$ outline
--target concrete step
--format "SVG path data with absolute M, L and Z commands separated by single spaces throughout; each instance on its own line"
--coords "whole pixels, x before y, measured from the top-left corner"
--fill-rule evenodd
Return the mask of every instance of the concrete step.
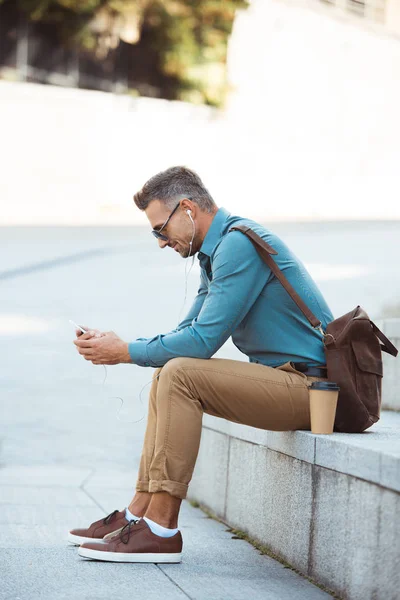
M 398 567 L 400 556 L 400 413 L 383 411 L 379 422 L 361 434 L 315 435 L 308 431 L 274 432 L 241 425 L 204 414 L 201 446 L 188 497 L 206 506 L 228 524 L 243 531 L 308 576 L 349 600 L 387 598 L 396 599 L 400 586 L 400 571 Z

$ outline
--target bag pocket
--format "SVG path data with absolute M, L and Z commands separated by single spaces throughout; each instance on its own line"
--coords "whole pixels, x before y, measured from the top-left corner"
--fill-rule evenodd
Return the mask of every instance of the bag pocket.
M 383 366 L 382 359 L 374 355 L 366 343 L 362 341 L 352 340 L 351 345 L 356 364 L 355 375 L 355 382 L 357 393 L 371 416 L 375 422 L 379 419 L 380 413 L 381 397 L 383 370 Z
M 355 340 L 351 340 L 351 344 L 355 357 L 358 368 L 362 371 L 373 373 L 381 377 L 383 376 L 383 366 L 382 359 L 378 358 L 372 354 L 368 346 L 365 342 Z

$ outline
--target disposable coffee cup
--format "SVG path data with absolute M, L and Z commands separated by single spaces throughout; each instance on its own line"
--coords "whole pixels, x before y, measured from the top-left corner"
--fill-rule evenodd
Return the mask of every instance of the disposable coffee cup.
M 334 382 L 324 381 L 317 381 L 312 383 L 309 389 L 310 405 L 311 427 L 312 433 L 319 434 L 332 434 L 333 432 L 338 397 L 340 389 L 338 385 Z

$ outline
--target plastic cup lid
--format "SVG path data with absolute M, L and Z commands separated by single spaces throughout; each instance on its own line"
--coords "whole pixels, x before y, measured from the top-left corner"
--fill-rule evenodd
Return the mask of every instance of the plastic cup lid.
M 316 381 L 311 384 L 310 389 L 317 390 L 335 391 L 339 391 L 340 387 L 334 382 L 324 381 Z

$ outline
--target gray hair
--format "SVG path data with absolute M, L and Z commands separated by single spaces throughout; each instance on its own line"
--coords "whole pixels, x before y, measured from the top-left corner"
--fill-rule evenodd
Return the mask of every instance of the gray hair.
M 157 199 L 164 203 L 167 207 L 171 209 L 175 207 L 178 198 L 181 199 L 187 197 L 197 204 L 202 212 L 212 213 L 216 211 L 217 207 L 212 197 L 196 172 L 184 166 L 175 166 L 159 173 L 150 178 L 144 185 L 141 190 L 134 195 L 134 201 L 137 207 L 142 211 L 146 209 L 151 201 Z

